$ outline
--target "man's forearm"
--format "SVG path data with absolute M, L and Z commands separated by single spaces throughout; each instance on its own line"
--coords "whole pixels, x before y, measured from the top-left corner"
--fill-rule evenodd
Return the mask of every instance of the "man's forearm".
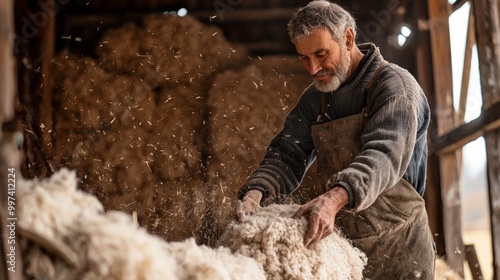
M 333 188 L 324 194 L 326 197 L 330 198 L 334 205 L 335 205 L 335 209 L 337 212 L 341 209 L 345 207 L 347 205 L 349 205 L 349 195 L 347 191 L 343 187 L 339 186 L 334 186 Z

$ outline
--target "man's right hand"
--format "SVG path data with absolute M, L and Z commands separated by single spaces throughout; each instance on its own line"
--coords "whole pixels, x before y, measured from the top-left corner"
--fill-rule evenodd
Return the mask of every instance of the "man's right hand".
M 260 207 L 260 202 L 262 198 L 263 194 L 260 190 L 252 189 L 254 190 L 249 190 L 245 195 L 242 200 L 241 209 L 245 214 L 249 215 L 254 213 L 260 210 L 261 206 Z
M 347 191 L 340 187 L 334 187 L 334 188 L 301 206 L 293 216 L 294 218 L 298 218 L 304 216 L 308 219 L 308 228 L 304 240 L 305 246 L 308 246 L 321 240 L 332 233 L 334 230 L 334 224 L 336 215 L 338 211 L 348 204 L 349 199 Z

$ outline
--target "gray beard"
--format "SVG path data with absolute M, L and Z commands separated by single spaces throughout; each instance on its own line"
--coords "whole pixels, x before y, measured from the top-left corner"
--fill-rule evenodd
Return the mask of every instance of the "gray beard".
M 329 80 L 325 81 L 321 81 L 315 80 L 314 83 L 316 89 L 322 92 L 332 92 L 338 89 L 343 82 L 344 78 L 343 80 L 339 75 L 340 74 L 333 75 Z
M 345 46 L 341 51 L 341 59 L 338 71 L 327 80 L 319 81 L 314 79 L 314 84 L 317 90 L 324 92 L 332 92 L 338 89 L 342 83 L 346 80 L 347 72 L 348 72 L 350 59 L 347 53 L 347 49 Z

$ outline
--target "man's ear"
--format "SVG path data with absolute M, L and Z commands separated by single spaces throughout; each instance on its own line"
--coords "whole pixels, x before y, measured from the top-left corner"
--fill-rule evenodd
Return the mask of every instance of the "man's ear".
M 347 50 L 351 50 L 353 47 L 355 43 L 355 39 L 354 30 L 350 27 L 348 27 L 345 33 L 346 43 Z

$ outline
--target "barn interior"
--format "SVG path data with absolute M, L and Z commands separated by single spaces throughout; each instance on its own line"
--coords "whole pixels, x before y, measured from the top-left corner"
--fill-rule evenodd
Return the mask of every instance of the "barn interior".
M 302 66 L 288 37 L 286 24 L 294 12 L 309 1 L 257 0 L 169 1 L 27 0 L 7 0 L 0 3 L 0 116 L 2 144 L 13 135 L 23 135 L 18 154 L 3 147 L 0 153 L 2 222 L 7 218 L 7 169 L 15 167 L 18 175 L 27 178 L 47 177 L 63 167 L 75 170 L 80 181 L 79 188 L 96 196 L 108 210 L 119 210 L 130 214 L 149 232 L 170 242 L 195 237 L 198 243 L 212 245 L 233 215 L 237 205 L 236 193 L 250 173 L 260 161 L 271 138 L 280 130 L 283 120 L 311 79 Z M 425 198 L 431 229 L 435 237 L 437 253 L 461 276 L 472 279 L 500 279 L 500 82 L 500 5 L 494 0 L 416 0 L 353 1 L 337 0 L 338 4 L 350 11 L 357 21 L 357 43 L 373 42 L 378 46 L 385 59 L 406 69 L 415 76 L 427 95 L 432 112 L 432 121 L 428 132 L 429 156 Z M 463 175 L 468 171 L 463 159 L 467 145 L 480 139 L 485 156 L 478 165 L 484 166 L 484 195 L 474 201 L 468 190 L 482 187 L 475 181 L 465 191 Z M 489 248 L 479 254 L 478 241 L 464 237 L 464 209 L 469 209 L 467 203 L 485 206 L 486 234 L 476 239 L 487 239 Z M 302 203 L 322 191 L 312 166 L 292 200 Z M 1 261 L 0 274 L 8 279 L 22 279 L 7 272 Z M 463 49 L 456 75 L 454 49 Z M 466 113 L 473 105 L 479 109 L 474 119 L 466 119 Z M 463 35 L 464 40 L 458 44 L 453 40 L 455 32 Z M 460 27 L 452 18 L 459 13 L 463 14 Z M 471 86 L 474 73 L 478 73 L 477 87 Z M 2 228 L 2 240 L 7 241 L 8 233 Z M 3 242 L 3 258 L 9 246 Z M 475 90 L 479 97 L 471 98 Z

